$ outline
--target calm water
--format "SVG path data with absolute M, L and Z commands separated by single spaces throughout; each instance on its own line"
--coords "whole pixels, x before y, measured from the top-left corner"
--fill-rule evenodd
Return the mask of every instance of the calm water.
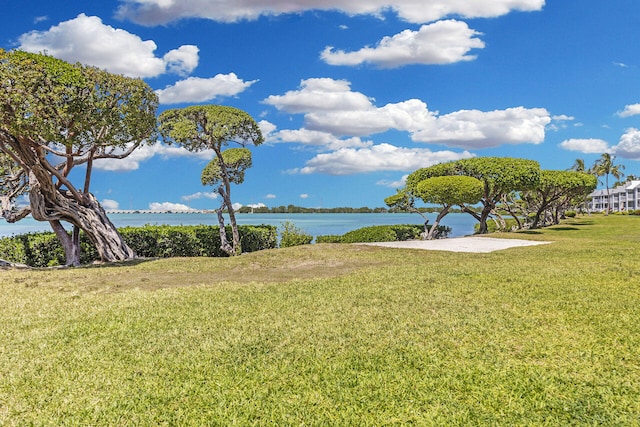
M 323 235 L 340 235 L 352 230 L 367 226 L 378 225 L 407 224 L 422 224 L 422 219 L 418 214 L 364 213 L 337 214 L 327 213 L 303 213 L 301 214 L 237 214 L 238 224 L 247 225 L 257 225 L 264 224 L 278 226 L 287 221 L 292 223 L 306 232 L 314 236 Z M 206 224 L 217 225 L 217 217 L 213 214 L 191 213 L 165 213 L 139 214 L 120 213 L 108 215 L 116 227 L 154 225 L 195 225 Z M 28 217 L 17 223 L 9 224 L 0 219 L 0 236 L 8 236 L 37 231 L 52 231 L 48 223 L 39 222 Z M 468 214 L 454 214 L 446 215 L 441 224 L 453 228 L 450 237 L 469 235 L 473 233 L 476 221 Z M 435 220 L 436 214 L 427 214 L 431 224 Z

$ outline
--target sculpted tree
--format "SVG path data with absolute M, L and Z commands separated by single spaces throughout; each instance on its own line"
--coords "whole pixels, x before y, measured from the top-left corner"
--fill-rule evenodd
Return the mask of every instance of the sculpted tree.
M 461 175 L 476 178 L 483 183 L 483 195 L 480 201 L 482 208 L 481 212 L 477 213 L 466 205 L 462 207 L 464 211 L 470 214 L 479 221 L 479 234 L 488 233 L 487 220 L 492 212 L 495 212 L 496 205 L 507 195 L 513 191 L 521 191 L 535 188 L 539 184 L 540 174 L 539 164 L 535 161 L 515 158 L 479 157 L 454 161 L 440 164 L 418 170 L 409 175 L 407 179 L 407 189 L 413 194 L 417 194 L 417 185 L 423 180 L 439 176 Z
M 538 228 L 543 215 L 547 214 L 554 224 L 559 222 L 559 211 L 567 207 L 567 204 L 581 195 L 588 194 L 596 188 L 597 184 L 597 179 L 593 175 L 582 172 L 550 170 L 541 170 L 540 183 L 535 189 L 522 193 L 522 198 L 526 203 L 529 212 L 533 213 L 533 219 L 531 224 L 531 228 Z
M 199 151 L 210 149 L 214 151 L 215 157 L 203 172 L 202 179 L 203 184 L 219 184 L 216 190 L 222 199 L 222 205 L 217 211 L 222 243 L 221 249 L 230 255 L 237 255 L 241 253 L 240 241 L 234 211 L 231 200 L 231 183 L 241 183 L 244 179 L 244 171 L 251 166 L 250 152 L 242 150 L 238 151 L 228 150 L 223 152 L 223 148 L 233 142 L 245 148 L 249 144 L 260 145 L 264 140 L 258 125 L 250 115 L 241 110 L 227 106 L 205 105 L 169 110 L 162 113 L 159 118 L 160 132 L 168 144 L 177 144 L 190 151 Z M 222 215 L 225 208 L 229 215 L 233 236 L 232 245 L 229 244 L 224 229 L 224 219 Z
M 234 210 L 229 195 L 224 184 L 224 177 L 223 170 L 226 170 L 228 181 L 229 183 L 240 184 L 244 181 L 245 171 L 252 166 L 252 158 L 251 151 L 246 148 L 231 148 L 222 152 L 221 157 L 211 160 L 203 170 L 201 177 L 202 184 L 214 186 L 218 185 L 217 191 L 222 197 L 221 205 L 217 212 L 222 250 L 231 255 L 241 254 L 242 250 L 239 237 Z M 229 244 L 226 234 L 223 212 L 226 208 L 229 213 L 233 237 L 233 242 Z
M 463 207 L 468 204 L 472 205 L 477 203 L 482 199 L 484 186 L 482 182 L 476 178 L 464 176 L 440 176 L 426 179 L 418 183 L 416 187 L 416 196 L 420 198 L 426 203 L 433 203 L 442 205 L 442 209 L 439 213 L 434 223 L 427 234 L 426 239 L 431 240 L 434 236 L 440 222 L 449 212 L 450 208 L 456 205 Z
M 135 254 L 125 243 L 97 200 L 90 192 L 91 175 L 94 161 L 98 159 L 120 159 L 126 157 L 154 133 L 157 95 L 141 80 L 111 74 L 96 68 L 70 64 L 48 56 L 17 51 L 9 52 L 0 50 L 0 199 L 2 203 L 2 216 L 9 222 L 16 222 L 30 214 L 36 220 L 49 222 L 64 248 L 67 265 L 79 265 L 79 230 L 84 231 L 97 250 L 102 261 L 115 261 L 133 258 Z M 16 207 L 16 198 L 28 194 L 29 205 Z M 83 171 L 72 176 L 80 181 L 79 186 L 71 177 L 72 169 L 84 165 Z M 72 236 L 66 231 L 63 222 L 73 225 Z

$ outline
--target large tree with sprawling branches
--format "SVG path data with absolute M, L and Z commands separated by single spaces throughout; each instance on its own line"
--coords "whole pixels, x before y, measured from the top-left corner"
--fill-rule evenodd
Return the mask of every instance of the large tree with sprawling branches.
M 48 221 L 63 245 L 68 265 L 79 265 L 79 231 L 85 232 L 104 262 L 131 259 L 136 255 L 123 240 L 99 203 L 90 191 L 91 178 L 94 162 L 100 159 L 120 159 L 126 157 L 153 135 L 156 122 L 157 96 L 149 86 L 141 80 L 115 75 L 96 68 L 65 62 L 46 55 L 0 50 L 0 195 L 2 215 L 8 222 L 16 222 L 30 214 L 38 221 Z M 28 198 L 28 204 L 18 207 L 15 201 L 25 194 Z M 84 167 L 81 173 L 71 176 L 71 172 L 80 166 Z M 70 235 L 64 224 L 70 224 L 73 229 Z
M 419 194 L 418 186 L 420 182 L 430 178 L 441 176 L 466 176 L 475 178 L 483 183 L 483 194 L 480 200 L 482 207 L 479 213 L 465 205 L 461 205 L 463 211 L 468 213 L 479 221 L 479 233 L 483 234 L 488 232 L 487 220 L 492 213 L 496 214 L 496 207 L 503 197 L 513 191 L 522 191 L 536 188 L 540 181 L 540 167 L 537 161 L 515 158 L 485 157 L 478 157 L 443 163 L 417 170 L 407 177 L 406 188 L 410 193 L 415 195 Z

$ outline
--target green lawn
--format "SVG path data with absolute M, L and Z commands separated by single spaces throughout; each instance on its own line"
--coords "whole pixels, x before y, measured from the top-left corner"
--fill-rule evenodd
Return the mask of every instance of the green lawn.
M 614 216 L 580 217 L 549 229 L 503 236 L 552 241 L 549 245 L 511 249 L 487 254 L 450 253 L 347 245 L 312 245 L 254 253 L 231 259 L 169 259 L 65 270 L 0 270 L 0 425 L 88 425 L 101 426 L 178 425 L 333 425 L 337 426 L 424 425 L 640 425 L 640 217 Z

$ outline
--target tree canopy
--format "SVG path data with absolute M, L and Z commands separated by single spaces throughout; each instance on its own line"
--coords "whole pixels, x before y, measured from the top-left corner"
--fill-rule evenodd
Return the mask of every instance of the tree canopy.
M 69 264 L 75 264 L 79 261 L 77 238 L 78 230 L 84 230 L 95 245 L 102 259 L 108 261 L 127 259 L 136 256 L 122 240 L 90 190 L 93 161 L 100 159 L 118 159 L 126 157 L 154 134 L 158 99 L 154 92 L 144 81 L 111 74 L 96 68 L 66 62 L 46 55 L 21 52 L 0 50 L 0 155 L 2 159 L 2 215 L 9 222 L 17 221 L 30 213 L 38 221 L 48 221 L 62 242 Z M 86 165 L 82 183 L 73 183 L 70 177 L 71 170 L 78 165 Z M 14 201 L 23 194 L 29 195 L 29 206 L 17 208 Z M 61 222 L 71 223 L 74 228 L 74 240 L 70 239 Z
M 440 222 L 448 213 L 452 206 L 457 205 L 462 207 L 475 204 L 479 202 L 483 195 L 483 183 L 479 180 L 473 177 L 463 176 L 436 176 L 419 182 L 416 186 L 415 195 L 421 199 L 426 203 L 433 203 L 441 205 L 442 209 L 438 215 L 427 235 L 427 239 L 432 239 L 436 230 Z
M 480 221 L 479 232 L 484 233 L 488 232 L 487 219 L 503 196 L 513 191 L 520 191 L 535 188 L 540 182 L 540 167 L 538 162 L 532 160 L 513 158 L 487 157 L 477 157 L 438 164 L 430 167 L 419 169 L 408 176 L 406 185 L 409 192 L 417 195 L 419 183 L 426 179 L 441 176 L 449 176 L 458 175 L 476 178 L 483 183 L 483 195 L 480 202 L 484 206 L 479 214 L 467 207 L 463 209 Z

